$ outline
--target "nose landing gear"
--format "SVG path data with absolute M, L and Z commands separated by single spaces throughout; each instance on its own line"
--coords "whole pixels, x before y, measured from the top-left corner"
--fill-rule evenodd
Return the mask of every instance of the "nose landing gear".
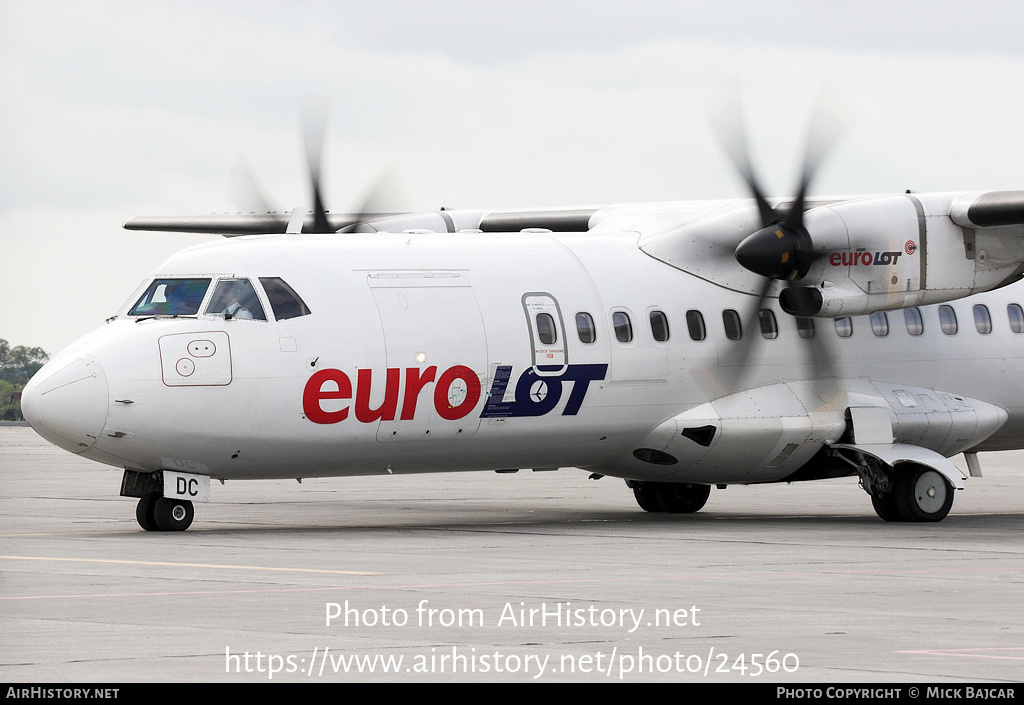
M 187 494 L 200 501 L 206 501 L 209 495 L 208 484 L 210 478 L 165 471 L 147 472 L 126 469 L 122 479 L 121 496 L 139 498 L 136 509 L 136 517 L 139 524 L 145 531 L 183 531 L 189 528 L 194 518 L 193 502 L 180 496 L 165 496 L 173 493 L 176 487 L 195 490 Z M 171 482 L 165 482 L 167 474 L 171 474 Z M 204 480 L 205 487 L 200 486 L 199 480 Z

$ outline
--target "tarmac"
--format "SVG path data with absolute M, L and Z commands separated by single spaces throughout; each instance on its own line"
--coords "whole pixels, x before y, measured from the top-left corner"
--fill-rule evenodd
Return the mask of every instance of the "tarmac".
M 121 472 L 54 448 L 25 426 L 0 426 L 0 681 L 12 683 L 646 682 L 824 684 L 877 683 L 1014 684 L 1024 677 L 1024 452 L 982 454 L 983 477 L 969 479 L 946 520 L 935 524 L 886 523 L 879 519 L 854 478 L 795 484 L 714 488 L 706 508 L 694 515 L 645 514 L 621 479 L 592 480 L 579 469 L 511 474 L 473 473 L 213 484 L 211 502 L 197 505 L 193 527 L 182 533 L 144 532 L 135 520 L 135 500 L 118 497 Z

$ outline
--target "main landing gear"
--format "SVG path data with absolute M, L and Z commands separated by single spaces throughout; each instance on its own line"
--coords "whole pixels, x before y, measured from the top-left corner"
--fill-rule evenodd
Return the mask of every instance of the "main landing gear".
M 870 492 L 874 509 L 880 518 L 892 522 L 906 521 L 927 522 L 939 522 L 947 516 L 951 508 L 955 490 L 946 478 L 934 469 L 924 466 L 915 465 L 910 468 L 896 472 L 888 472 L 884 482 L 875 483 Z
M 139 500 L 136 510 L 136 517 L 141 527 L 147 531 L 185 531 L 191 524 L 194 517 L 194 509 L 191 501 L 164 497 L 158 492 L 149 492 Z
M 856 470 L 860 478 L 860 485 L 871 497 L 872 504 L 879 517 L 888 522 L 939 522 L 947 516 L 952 506 L 955 488 L 951 481 L 942 473 L 931 466 L 911 461 L 888 463 L 868 452 L 858 452 L 851 457 L 834 452 L 829 455 L 834 460 L 839 460 Z
M 710 492 L 710 485 L 683 483 L 672 483 L 641 481 L 627 481 L 627 485 L 632 488 L 637 502 L 641 508 L 648 512 L 693 513 L 699 511 L 707 502 Z
M 939 522 L 947 516 L 952 506 L 955 488 L 944 475 L 931 467 L 914 463 L 900 463 L 894 468 L 874 459 L 864 458 L 862 464 L 857 467 L 863 489 L 871 496 L 872 505 L 879 517 L 888 522 Z M 632 489 L 638 505 L 647 512 L 692 513 L 701 509 L 709 498 L 710 486 L 701 484 L 656 482 L 629 480 L 626 484 Z

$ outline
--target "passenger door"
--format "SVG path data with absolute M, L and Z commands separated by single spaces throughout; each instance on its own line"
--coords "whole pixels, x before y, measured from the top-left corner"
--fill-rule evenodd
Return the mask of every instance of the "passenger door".
M 538 376 L 561 376 L 568 366 L 565 329 L 559 306 L 552 295 L 541 292 L 532 292 L 523 295 L 522 302 L 528 325 L 533 366 Z

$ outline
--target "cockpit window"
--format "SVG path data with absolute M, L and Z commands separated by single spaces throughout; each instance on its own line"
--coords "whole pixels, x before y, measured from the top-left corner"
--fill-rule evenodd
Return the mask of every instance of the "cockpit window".
M 129 312 L 129 316 L 153 316 L 157 315 L 184 316 L 196 315 L 211 281 L 208 277 L 203 279 L 157 279 L 150 284 L 146 291 Z
M 304 302 L 284 280 L 278 277 L 261 277 L 260 281 L 266 293 L 276 320 L 283 320 L 311 314 L 311 312 Z
M 253 320 L 267 320 L 263 308 L 250 281 L 246 279 L 224 279 L 219 281 L 209 305 L 206 310 L 206 315 L 222 315 L 226 318 Z

